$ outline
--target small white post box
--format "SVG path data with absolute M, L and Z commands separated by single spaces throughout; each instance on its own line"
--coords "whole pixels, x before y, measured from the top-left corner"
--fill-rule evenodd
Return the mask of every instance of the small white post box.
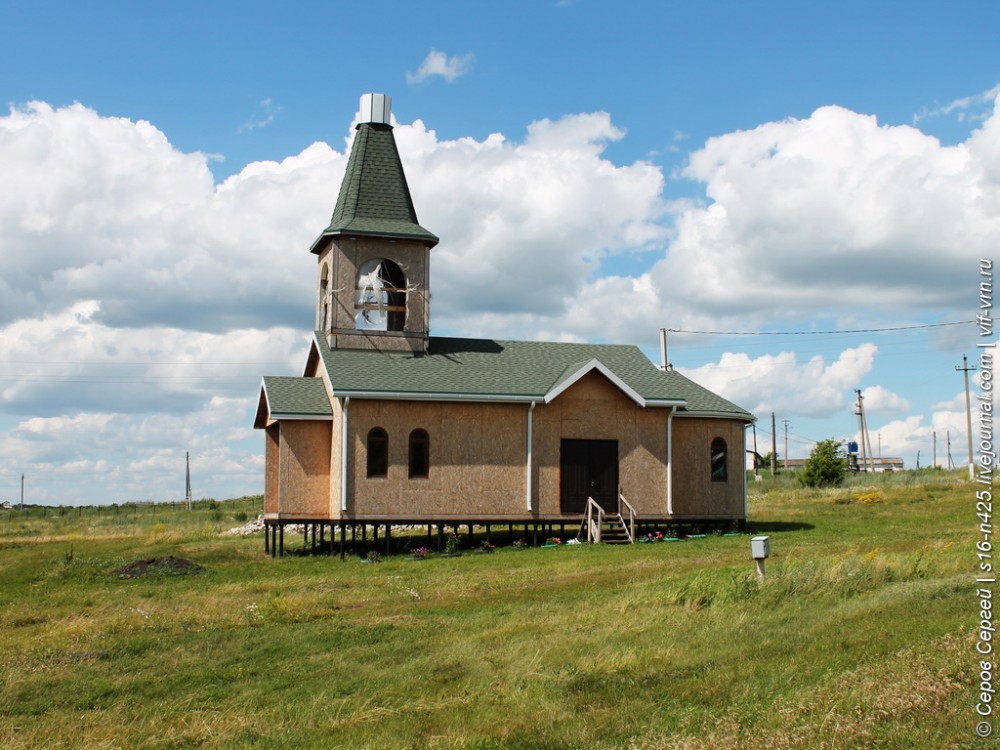
M 751 539 L 751 555 L 755 562 L 758 576 L 762 580 L 765 575 L 765 560 L 770 556 L 770 544 L 768 536 L 756 536 Z
M 756 536 L 751 539 L 751 554 L 753 559 L 765 559 L 769 557 L 770 553 L 770 545 L 768 536 Z

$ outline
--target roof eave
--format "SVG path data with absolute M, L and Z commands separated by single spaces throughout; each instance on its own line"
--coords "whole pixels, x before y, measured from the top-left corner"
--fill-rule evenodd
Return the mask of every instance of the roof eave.
M 333 397 L 339 398 L 413 401 L 488 403 L 521 403 L 544 402 L 544 396 L 540 395 L 518 394 L 495 394 L 473 393 L 438 392 L 396 391 L 378 391 L 333 389 Z
M 690 411 L 678 412 L 675 416 L 680 417 L 695 418 L 733 419 L 750 423 L 756 422 L 757 418 L 751 414 L 746 414 L 730 412 L 688 410 Z
M 333 421 L 332 414 L 322 413 L 324 414 L 304 413 L 275 413 L 270 415 L 270 419 L 273 421 L 299 420 L 304 421 Z
M 253 426 L 253 429 L 262 429 L 266 427 L 270 418 L 270 409 L 267 396 L 266 387 L 266 383 L 262 378 L 257 410 Z
M 413 233 L 382 231 L 374 231 L 340 228 L 338 229 L 328 229 L 321 233 L 310 247 L 310 252 L 317 255 L 321 254 L 332 239 L 339 236 L 352 236 L 379 237 L 393 239 L 401 239 L 421 242 L 432 248 L 438 244 L 440 240 L 437 236 L 429 232 L 423 233 Z

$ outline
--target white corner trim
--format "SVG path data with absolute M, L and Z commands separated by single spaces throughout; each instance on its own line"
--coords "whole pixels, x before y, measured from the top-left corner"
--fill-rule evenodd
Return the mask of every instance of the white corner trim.
M 668 516 L 673 516 L 673 495 L 672 491 L 673 487 L 672 478 L 672 451 L 673 445 L 672 424 L 677 408 L 675 405 L 667 416 L 667 426 L 666 431 L 667 435 L 666 478 L 666 490 L 667 512 Z
M 342 432 L 341 439 L 342 443 L 341 448 L 341 512 L 347 512 L 348 462 L 348 420 L 350 397 L 345 397 L 343 404 Z
M 532 401 L 529 406 L 527 416 L 527 439 L 526 462 L 526 507 L 528 512 L 531 512 L 533 508 L 532 497 L 533 471 L 532 463 L 533 461 L 533 412 L 537 402 Z

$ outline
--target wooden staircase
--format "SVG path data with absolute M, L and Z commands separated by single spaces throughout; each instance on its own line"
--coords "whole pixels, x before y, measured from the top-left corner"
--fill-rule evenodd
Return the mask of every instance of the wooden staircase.
M 588 498 L 586 514 L 576 538 L 582 540 L 585 535 L 586 541 L 593 543 L 622 544 L 635 544 L 635 526 L 636 512 L 619 491 L 619 513 L 607 512 L 591 498 Z
M 605 518 L 605 524 L 601 534 L 601 542 L 607 544 L 630 544 L 635 543 L 630 534 L 628 525 L 621 514 L 608 514 Z

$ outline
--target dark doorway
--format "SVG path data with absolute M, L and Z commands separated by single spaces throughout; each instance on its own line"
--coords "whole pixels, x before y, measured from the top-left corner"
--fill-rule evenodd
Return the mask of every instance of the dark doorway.
M 607 512 L 618 512 L 618 442 L 614 440 L 586 440 L 562 439 L 561 444 L 561 511 L 565 513 L 582 513 L 586 511 L 587 498 L 591 497 Z

